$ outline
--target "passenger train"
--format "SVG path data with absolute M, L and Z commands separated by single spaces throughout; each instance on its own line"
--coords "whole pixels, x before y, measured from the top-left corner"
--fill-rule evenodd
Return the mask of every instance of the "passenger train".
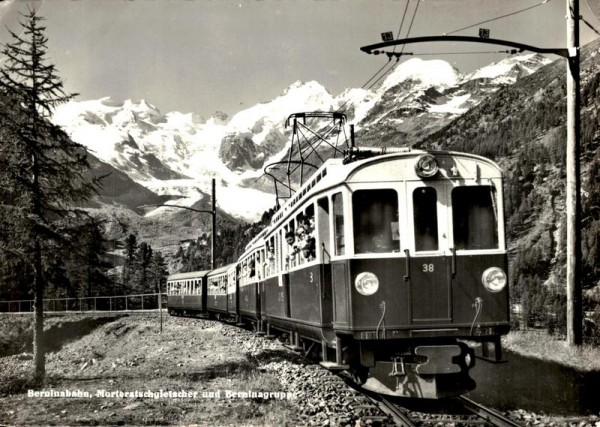
M 507 256 L 504 223 L 502 173 L 494 162 L 476 155 L 445 151 L 425 151 L 409 149 L 369 149 L 352 147 L 345 159 L 328 159 L 274 215 L 269 226 L 253 239 L 237 262 L 214 270 L 170 275 L 168 279 L 168 309 L 171 315 L 208 315 L 254 325 L 257 331 L 265 334 L 286 333 L 290 338 L 290 347 L 307 351 L 318 349 L 325 367 L 335 370 L 348 370 L 367 389 L 389 395 L 424 398 L 438 398 L 464 393 L 476 387 L 468 372 L 475 362 L 475 349 L 480 343 L 486 357 L 497 360 L 501 357 L 500 336 L 509 331 L 509 300 L 507 282 Z

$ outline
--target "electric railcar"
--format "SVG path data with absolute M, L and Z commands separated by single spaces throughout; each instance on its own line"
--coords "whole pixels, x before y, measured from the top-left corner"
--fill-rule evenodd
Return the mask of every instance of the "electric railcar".
M 481 342 L 484 350 L 495 349 L 493 356 L 500 357 L 500 336 L 509 331 L 506 246 L 503 214 L 502 175 L 498 166 L 488 159 L 465 153 L 422 151 L 406 149 L 391 153 L 379 149 L 355 151 L 355 161 L 329 159 L 275 214 L 270 225 L 251 241 L 237 263 L 209 272 L 186 273 L 168 277 L 168 304 L 170 313 L 199 313 L 225 315 L 254 324 L 259 332 L 286 331 L 294 348 L 320 348 L 324 366 L 333 369 L 348 369 L 367 389 L 395 396 L 437 398 L 463 393 L 476 387 L 468 372 L 475 362 L 474 351 L 465 342 Z M 182 294 L 183 289 L 195 291 L 195 296 Z

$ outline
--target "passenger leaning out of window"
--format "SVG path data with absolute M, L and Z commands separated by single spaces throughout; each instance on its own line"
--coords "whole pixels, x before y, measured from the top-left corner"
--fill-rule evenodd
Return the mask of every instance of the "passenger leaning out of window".
M 288 254 L 286 258 L 286 262 L 288 267 L 293 267 L 296 263 L 297 254 L 299 253 L 299 249 L 296 242 L 296 237 L 294 231 L 290 231 L 285 234 L 285 239 L 288 245 Z
M 305 226 L 300 226 L 296 232 L 297 239 L 298 241 L 297 245 L 305 261 L 309 261 L 315 258 L 315 241 L 314 237 L 310 235 Z

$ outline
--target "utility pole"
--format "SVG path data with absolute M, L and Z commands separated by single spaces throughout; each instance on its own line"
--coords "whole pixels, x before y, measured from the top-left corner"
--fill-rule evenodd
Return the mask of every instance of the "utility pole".
M 567 48 L 569 54 L 567 58 L 567 138 L 566 161 L 567 182 L 566 189 L 566 200 L 567 244 L 566 250 L 567 262 L 567 343 L 571 346 L 582 345 L 582 308 L 581 263 L 582 256 L 581 245 L 581 194 L 580 165 L 580 60 L 579 37 L 579 0 L 567 0 L 566 20 L 567 24 Z
M 215 177 L 212 180 L 212 210 L 211 214 L 212 218 L 212 228 L 211 249 L 211 270 L 215 270 L 215 253 L 216 231 L 216 190 Z
M 216 230 L 217 225 L 216 218 L 217 211 L 216 210 L 216 185 L 215 178 L 212 178 L 212 201 L 211 210 L 201 210 L 193 208 L 187 206 L 168 204 L 154 204 L 138 206 L 138 208 L 157 207 L 164 207 L 173 208 L 184 209 L 199 213 L 210 213 L 212 220 L 211 243 L 211 270 L 215 270 L 215 254 Z
M 583 318 L 582 303 L 581 268 L 582 261 L 581 238 L 581 189 L 580 166 L 580 70 L 579 25 L 580 16 L 579 7 L 579 0 L 566 0 L 566 11 L 567 43 L 566 48 L 543 48 L 505 40 L 478 37 L 458 36 L 429 36 L 392 40 L 385 38 L 383 42 L 361 47 L 364 52 L 377 55 L 386 54 L 390 60 L 394 55 L 398 60 L 402 54 L 384 50 L 392 46 L 431 42 L 469 42 L 504 45 L 513 48 L 541 53 L 555 54 L 567 59 L 567 136 L 566 159 L 567 176 L 566 189 L 566 215 L 567 241 L 566 246 L 567 266 L 567 343 L 573 347 L 582 344 L 582 322 Z

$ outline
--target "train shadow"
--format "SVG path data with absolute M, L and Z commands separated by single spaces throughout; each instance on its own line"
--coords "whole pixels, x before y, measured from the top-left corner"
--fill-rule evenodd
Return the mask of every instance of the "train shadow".
M 75 321 L 59 322 L 52 325 L 44 331 L 43 340 L 47 352 L 58 352 L 67 344 L 77 340 L 89 334 L 102 325 L 115 321 L 123 316 L 105 316 L 94 318 L 88 317 Z
M 60 351 L 66 344 L 75 341 L 92 332 L 99 327 L 107 323 L 112 322 L 124 316 L 121 315 L 117 316 L 88 317 L 77 320 L 59 319 L 54 318 L 46 321 L 43 337 L 43 344 L 46 352 L 52 353 Z M 23 353 L 31 353 L 33 350 L 33 322 L 28 319 L 6 320 L 0 341 L 0 357 L 5 357 Z

